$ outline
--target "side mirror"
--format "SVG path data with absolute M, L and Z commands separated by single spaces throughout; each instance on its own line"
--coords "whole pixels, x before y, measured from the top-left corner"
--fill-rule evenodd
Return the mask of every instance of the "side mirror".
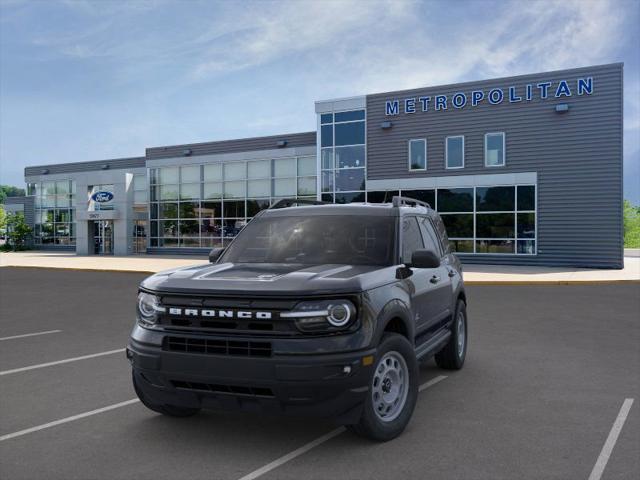
M 226 249 L 222 248 L 213 248 L 209 253 L 209 262 L 212 263 L 216 263 L 224 251 Z
M 440 266 L 441 260 L 439 256 L 431 250 L 421 249 L 413 252 L 411 260 L 411 265 L 407 265 L 408 267 L 417 268 L 436 268 Z

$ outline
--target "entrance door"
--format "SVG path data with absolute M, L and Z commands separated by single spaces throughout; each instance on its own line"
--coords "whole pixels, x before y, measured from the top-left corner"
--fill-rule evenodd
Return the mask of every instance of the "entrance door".
M 100 220 L 93 222 L 94 226 L 94 253 L 101 255 L 113 255 L 113 220 Z

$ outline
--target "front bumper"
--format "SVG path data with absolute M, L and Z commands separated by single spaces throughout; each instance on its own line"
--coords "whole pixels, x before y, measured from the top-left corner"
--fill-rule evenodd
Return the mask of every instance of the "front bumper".
M 375 354 L 375 349 L 330 354 L 294 355 L 279 354 L 276 350 L 271 357 L 244 357 L 168 351 L 162 349 L 162 334 L 135 327 L 127 348 L 127 356 L 131 362 L 138 386 L 146 397 L 156 403 L 188 407 L 247 411 L 288 415 L 328 417 L 345 424 L 357 422 L 360 417 L 362 404 L 369 389 L 372 365 L 363 365 L 363 358 Z

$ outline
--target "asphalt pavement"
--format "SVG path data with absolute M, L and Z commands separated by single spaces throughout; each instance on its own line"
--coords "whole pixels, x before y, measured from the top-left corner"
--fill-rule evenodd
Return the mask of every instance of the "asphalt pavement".
M 380 479 L 589 479 L 604 451 L 610 455 L 599 480 L 640 478 L 640 286 L 636 284 L 576 286 L 468 286 L 470 339 L 467 363 L 461 372 L 442 372 L 431 360 L 422 366 L 420 383 L 424 385 L 411 423 L 403 435 L 387 444 L 370 443 L 323 420 L 286 418 L 254 414 L 206 412 L 188 419 L 167 418 L 149 411 L 134 399 L 129 366 L 122 351 L 134 320 L 136 286 L 145 274 L 10 268 L 0 268 L 0 479 L 27 479 L 210 479 Z M 634 399 L 623 421 L 624 408 L 626 399 Z

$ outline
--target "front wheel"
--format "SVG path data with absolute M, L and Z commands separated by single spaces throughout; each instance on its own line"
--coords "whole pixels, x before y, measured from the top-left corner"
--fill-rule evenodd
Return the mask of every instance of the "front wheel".
M 132 379 L 135 392 L 143 405 L 154 412 L 173 417 L 189 417 L 196 414 L 201 410 L 198 408 L 191 408 L 165 404 L 159 404 L 152 401 L 144 395 L 144 393 L 138 384 L 139 380 L 136 378 L 136 374 L 132 371 Z
M 468 336 L 466 305 L 464 301 L 458 300 L 453 323 L 451 328 L 452 334 L 448 343 L 442 350 L 435 355 L 436 364 L 441 368 L 451 370 L 458 370 L 463 367 L 466 356 Z
M 357 424 L 347 427 L 357 434 L 376 441 L 387 441 L 396 437 L 404 430 L 412 415 L 416 403 L 418 390 L 418 365 L 413 347 L 404 336 L 396 334 L 386 334 L 383 338 L 379 347 L 376 362 L 369 385 L 369 393 L 365 401 L 361 418 Z

